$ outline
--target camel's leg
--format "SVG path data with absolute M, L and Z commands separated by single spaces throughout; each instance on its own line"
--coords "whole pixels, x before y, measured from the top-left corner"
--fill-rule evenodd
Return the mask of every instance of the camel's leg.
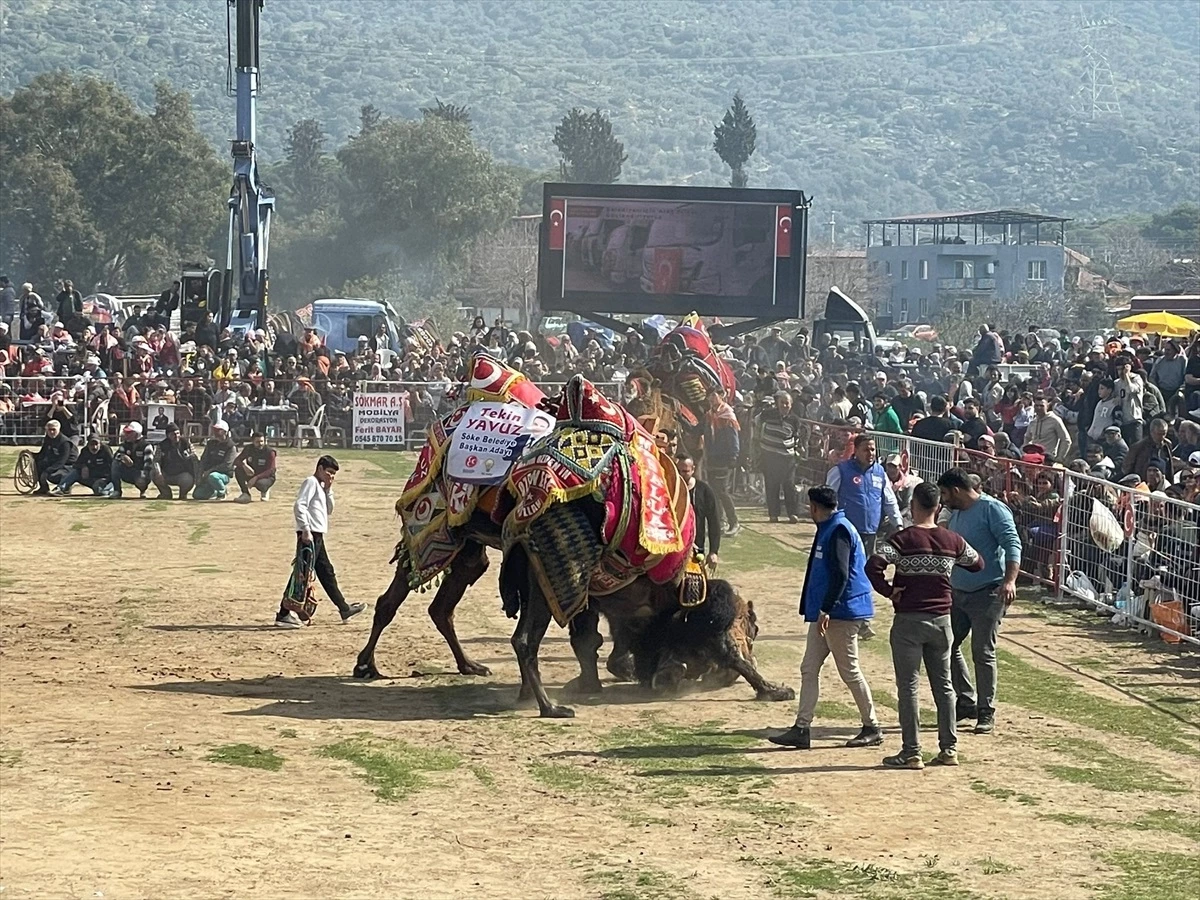
M 435 625 L 446 641 L 454 657 L 460 674 L 467 675 L 486 676 L 492 674 L 487 667 L 472 660 L 465 653 L 458 638 L 454 624 L 454 611 L 467 589 L 485 573 L 489 565 L 485 548 L 482 544 L 468 543 L 455 558 L 450 571 L 445 577 L 428 609 L 429 614 Z
M 599 614 L 591 608 L 587 608 L 576 616 L 569 624 L 570 641 L 580 667 L 580 674 L 563 688 L 575 694 L 584 695 L 595 694 L 601 692 L 601 684 L 598 673 L 598 652 L 603 643 L 603 639 L 599 631 Z
M 408 582 L 408 568 L 401 562 L 396 567 L 392 581 L 387 590 L 376 600 L 372 629 L 368 641 L 357 658 L 353 673 L 355 678 L 370 679 L 382 677 L 375 665 L 374 652 L 382 632 L 393 620 L 399 608 L 411 591 Z
M 636 677 L 633 654 L 631 649 L 632 637 L 632 631 L 628 626 L 618 621 L 610 619 L 610 630 L 613 643 L 613 648 L 607 659 L 606 666 L 607 670 L 619 681 L 635 681 Z
M 766 681 L 753 664 L 746 660 L 727 634 L 721 638 L 721 652 L 718 658 L 719 663 L 741 675 L 756 692 L 756 699 L 775 702 L 795 700 L 795 691 L 786 685 L 776 685 Z
M 547 718 L 572 718 L 575 712 L 568 707 L 558 706 L 551 703 L 542 683 L 538 668 L 537 659 L 540 644 L 551 620 L 551 615 L 548 605 L 538 589 L 533 586 L 531 598 L 522 604 L 519 620 L 512 639 L 512 644 L 521 672 L 524 692 L 526 685 L 537 700 L 541 716 Z

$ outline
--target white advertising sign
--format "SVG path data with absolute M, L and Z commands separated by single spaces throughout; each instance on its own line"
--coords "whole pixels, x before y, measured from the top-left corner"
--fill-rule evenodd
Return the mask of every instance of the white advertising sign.
M 450 478 L 477 484 L 497 484 L 505 478 L 527 443 L 550 432 L 554 426 L 555 418 L 542 411 L 499 402 L 482 401 L 471 404 L 457 427 L 447 456 L 446 471 Z
M 356 445 L 381 445 L 404 444 L 406 436 L 406 411 L 408 407 L 408 395 L 397 393 L 365 393 L 355 393 L 353 400 L 352 443 Z

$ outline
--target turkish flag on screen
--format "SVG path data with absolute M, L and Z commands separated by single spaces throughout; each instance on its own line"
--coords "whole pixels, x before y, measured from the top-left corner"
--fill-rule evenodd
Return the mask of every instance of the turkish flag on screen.
M 776 256 L 780 258 L 787 258 L 791 256 L 792 236 L 792 207 L 780 204 L 777 208 Z
M 656 248 L 653 252 L 653 288 L 655 294 L 673 294 L 679 292 L 682 261 L 682 248 Z
M 565 199 L 552 199 L 550 206 L 548 242 L 549 250 L 563 251 L 565 240 Z

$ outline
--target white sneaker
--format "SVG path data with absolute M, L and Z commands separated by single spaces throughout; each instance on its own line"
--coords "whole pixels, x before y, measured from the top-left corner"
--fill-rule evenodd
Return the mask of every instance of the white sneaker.
M 283 615 L 277 615 L 274 623 L 277 627 L 294 629 L 302 627 L 304 625 L 295 612 L 290 611 Z
M 261 500 L 265 502 L 270 500 L 270 488 L 268 490 L 261 492 Z
M 248 493 L 242 493 L 237 497 L 235 502 L 242 504 L 250 503 L 252 499 L 251 495 Z

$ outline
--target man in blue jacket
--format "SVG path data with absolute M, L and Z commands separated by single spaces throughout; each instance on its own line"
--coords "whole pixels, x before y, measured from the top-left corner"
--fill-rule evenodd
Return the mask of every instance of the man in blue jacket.
M 877 460 L 875 439 L 866 433 L 855 437 L 853 456 L 840 462 L 828 471 L 826 483 L 836 492 L 838 505 L 861 538 L 868 557 L 874 554 L 877 534 L 883 521 L 888 518 L 896 529 L 902 526 L 902 516 L 893 488 L 884 468 Z
M 994 729 L 997 676 L 996 647 L 1000 625 L 1016 594 L 1016 584 L 1020 569 L 1022 546 L 1012 513 L 1004 503 L 980 492 L 964 469 L 956 467 L 947 470 L 938 480 L 942 504 L 952 511 L 948 527 L 975 549 L 984 562 L 983 569 L 975 573 L 956 566 L 951 577 L 952 596 L 951 625 L 953 640 L 951 650 L 951 675 L 957 697 L 956 720 L 961 721 L 976 719 L 975 734 L 991 734 Z M 972 684 L 960 647 L 970 635 L 976 685 Z
M 768 737 L 772 743 L 808 750 L 811 745 L 810 729 L 819 697 L 821 668 L 829 655 L 833 656 L 839 675 L 850 689 L 861 716 L 862 728 L 858 735 L 847 742 L 846 747 L 867 747 L 881 745 L 883 737 L 875 712 L 871 690 L 859 666 L 858 657 L 858 639 L 860 627 L 873 616 L 872 588 L 865 571 L 866 556 L 861 537 L 838 506 L 835 491 L 827 485 L 808 490 L 809 512 L 817 527 L 802 593 L 801 614 L 809 625 L 801 671 L 802 680 L 797 718 L 794 726 L 781 734 Z

